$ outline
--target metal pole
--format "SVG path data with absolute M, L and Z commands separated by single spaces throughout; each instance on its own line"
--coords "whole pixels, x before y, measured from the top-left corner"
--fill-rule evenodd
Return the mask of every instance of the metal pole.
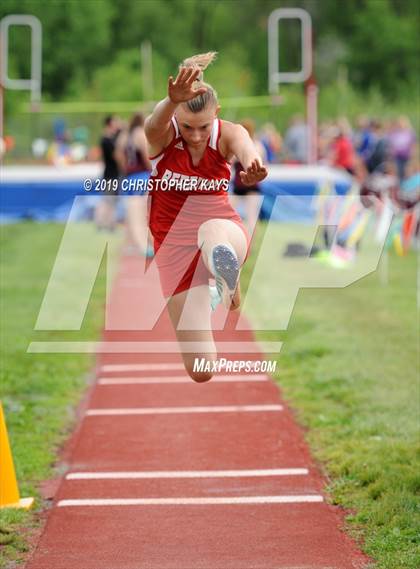
M 32 110 L 38 110 L 41 97 L 42 69 L 42 27 L 39 19 L 32 15 L 16 14 L 5 16 L 0 22 L 0 138 L 1 144 L 3 144 L 4 124 L 4 109 L 5 89 L 30 90 L 31 96 L 31 106 Z M 29 26 L 31 30 L 31 74 L 30 79 L 12 79 L 8 77 L 8 65 L 9 45 L 8 36 L 11 25 Z M 0 151 L 0 160 L 2 160 L 2 154 Z
M 0 80 L 4 88 L 22 90 L 31 90 L 31 103 L 39 103 L 41 98 L 42 67 L 42 29 L 40 21 L 35 16 L 18 14 L 19 15 L 9 15 L 3 18 L 0 22 L 0 39 L 1 43 L 0 48 L 0 71 L 1 73 Z M 29 26 L 31 29 L 31 75 L 30 79 L 11 79 L 8 75 L 8 50 L 9 52 L 8 37 L 9 29 L 12 25 Z
M 308 163 L 313 164 L 317 163 L 318 153 L 318 86 L 314 83 L 310 83 L 306 88 L 306 110 L 308 129 L 308 134 L 309 138 L 308 145 Z
M 279 50 L 278 41 L 278 10 L 274 10 L 270 15 L 268 21 L 268 89 L 269 93 L 273 95 L 278 94 L 279 90 L 279 83 L 275 80 L 275 76 L 278 71 L 279 64 L 278 57 L 278 48 Z
M 309 79 L 312 73 L 312 22 L 309 13 L 305 10 L 298 8 L 282 8 L 272 11 L 268 19 L 268 68 L 269 73 L 268 82 L 268 89 L 271 94 L 277 94 L 279 83 L 298 83 L 303 82 Z M 279 72 L 279 59 L 278 55 L 279 49 L 279 35 L 278 31 L 279 21 L 287 19 L 298 19 L 301 23 L 301 67 L 298 71 L 292 72 Z
M 271 95 L 277 95 L 280 83 L 296 83 L 305 82 L 306 110 L 308 129 L 308 151 L 306 161 L 312 164 L 317 161 L 317 109 L 318 89 L 312 74 L 313 60 L 312 23 L 309 13 L 305 10 L 298 8 L 282 8 L 272 11 L 268 19 L 268 89 Z M 297 18 L 301 23 L 301 68 L 294 72 L 279 72 L 279 21 Z

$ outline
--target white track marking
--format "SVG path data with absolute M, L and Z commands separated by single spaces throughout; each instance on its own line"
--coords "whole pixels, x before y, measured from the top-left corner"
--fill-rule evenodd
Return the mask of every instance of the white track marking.
M 141 499 L 71 499 L 58 501 L 57 507 L 75 507 L 98 506 L 141 506 L 164 505 L 214 505 L 245 504 L 283 504 L 306 503 L 319 503 L 324 501 L 321 495 L 287 495 L 283 496 L 263 496 L 241 497 L 209 498 L 163 498 Z
M 143 415 L 166 414 L 179 414 L 202 413 L 245 412 L 254 412 L 283 411 L 283 405 L 244 405 L 242 406 L 201 406 L 179 407 L 166 407 L 126 408 L 104 409 L 91 409 L 86 412 L 87 417 L 88 416 L 130 415 Z
M 179 354 L 180 350 L 185 353 L 214 353 L 214 343 L 206 341 L 186 341 L 182 342 L 160 341 L 104 341 L 100 342 L 84 341 L 34 341 L 29 343 L 27 350 L 28 353 L 69 353 L 120 354 L 135 353 L 142 354 L 146 353 L 163 354 Z M 235 354 L 247 354 L 261 352 L 268 354 L 278 354 L 282 346 L 282 342 L 265 342 L 257 344 L 254 342 L 233 341 L 229 342 L 217 342 L 217 346 L 219 353 Z
M 131 377 L 109 378 L 98 378 L 98 385 L 125 385 L 148 384 L 185 384 L 198 385 L 190 377 L 178 376 L 173 376 L 169 377 L 145 377 L 141 378 Z M 249 374 L 243 375 L 240 374 L 236 375 L 215 375 L 209 384 L 214 385 L 214 383 L 255 382 L 260 382 L 269 381 L 269 377 L 264 374 Z
M 109 372 L 142 371 L 157 371 L 180 370 L 185 370 L 185 367 L 183 363 L 149 363 L 145 364 L 140 363 L 136 364 L 112 364 L 104 365 L 100 368 L 102 372 Z
M 186 478 L 190 479 L 201 478 L 229 478 L 252 477 L 290 476 L 308 475 L 309 471 L 305 468 L 284 468 L 280 469 L 241 470 L 187 471 L 154 471 L 116 472 L 75 472 L 67 474 L 66 480 L 94 480 L 145 479 L 182 479 Z

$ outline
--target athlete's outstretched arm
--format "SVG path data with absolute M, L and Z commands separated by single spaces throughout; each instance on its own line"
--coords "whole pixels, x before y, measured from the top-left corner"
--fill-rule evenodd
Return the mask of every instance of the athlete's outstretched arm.
M 150 144 L 151 143 L 157 143 L 166 138 L 170 130 L 172 117 L 178 105 L 174 103 L 167 97 L 159 102 L 156 106 L 151 115 L 146 118 L 144 127 L 146 136 Z
M 229 154 L 234 154 L 242 165 L 244 170 L 240 172 L 240 177 L 243 184 L 248 185 L 253 185 L 263 180 L 268 174 L 267 168 L 263 164 L 259 153 L 256 146 L 251 138 L 245 128 L 240 125 L 225 122 L 223 128 L 225 132 L 224 136 Z
M 197 79 L 200 73 L 200 69 L 191 67 L 181 67 L 175 80 L 170 76 L 168 80 L 168 96 L 157 104 L 151 115 L 145 120 L 145 133 L 150 143 L 157 143 L 166 138 L 171 128 L 171 119 L 177 107 L 181 102 L 185 102 L 206 91 L 205 88 L 194 89 L 193 84 Z

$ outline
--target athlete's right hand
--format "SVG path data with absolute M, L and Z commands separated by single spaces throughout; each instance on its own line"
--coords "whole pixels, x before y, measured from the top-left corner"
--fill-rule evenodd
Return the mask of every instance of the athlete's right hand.
M 198 78 L 200 74 L 200 69 L 197 67 L 181 67 L 175 80 L 170 75 L 168 82 L 168 95 L 171 101 L 176 104 L 187 101 L 205 92 L 207 88 L 203 87 L 196 89 L 193 88 L 193 84 Z

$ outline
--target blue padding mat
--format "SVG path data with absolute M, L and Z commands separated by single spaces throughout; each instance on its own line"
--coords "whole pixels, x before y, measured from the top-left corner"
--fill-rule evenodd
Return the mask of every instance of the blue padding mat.
M 73 219 L 90 219 L 99 194 L 92 192 L 88 193 L 84 190 L 83 183 L 86 178 L 95 179 L 100 178 L 101 170 L 100 164 L 84 164 L 75 166 L 56 168 L 52 166 L 8 166 L 3 168 L 1 176 L 0 195 L 0 222 L 5 223 L 28 219 L 43 221 L 53 220 L 63 222 L 67 220 L 71 211 Z M 261 213 L 262 218 L 271 218 L 280 221 L 294 221 L 309 222 L 314 217 L 313 197 L 318 194 L 320 186 L 327 181 L 334 187 L 337 194 L 344 195 L 351 187 L 351 179 L 347 174 L 321 166 L 269 166 L 269 176 L 261 185 L 264 198 Z M 75 196 L 85 197 L 76 201 Z

